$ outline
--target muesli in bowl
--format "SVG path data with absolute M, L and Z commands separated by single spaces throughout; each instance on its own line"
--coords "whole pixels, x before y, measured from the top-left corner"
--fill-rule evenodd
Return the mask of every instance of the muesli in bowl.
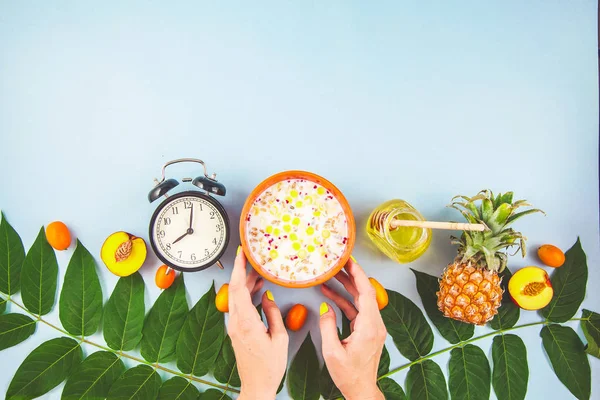
M 355 224 L 352 212 L 345 197 L 332 183 L 317 175 L 301 171 L 287 171 L 272 176 L 261 183 L 252 191 L 243 208 L 240 220 L 241 243 L 247 258 L 256 270 L 266 279 L 283 286 L 297 288 L 314 286 L 323 283 L 332 277 L 344 266 L 351 254 L 355 239 Z

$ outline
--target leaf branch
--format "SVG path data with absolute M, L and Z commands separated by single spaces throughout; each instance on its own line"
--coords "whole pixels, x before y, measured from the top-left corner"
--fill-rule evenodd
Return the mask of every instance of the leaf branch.
M 551 324 L 553 322 L 546 320 L 542 321 L 524 324 L 508 328 L 496 330 L 486 334 L 469 339 L 427 355 L 419 358 L 411 362 L 398 367 L 391 370 L 387 373 L 379 377 L 378 380 L 381 380 L 394 374 L 402 370 L 409 368 L 414 365 L 435 357 L 456 348 L 463 347 L 467 344 L 489 337 L 511 331 L 532 326 L 545 325 Z M 566 322 L 577 321 L 590 321 L 590 316 L 585 318 L 571 318 Z
M 98 348 L 112 353 L 120 357 L 126 358 L 139 363 L 147 365 L 170 374 L 174 375 L 202 384 L 217 388 L 226 391 L 236 393 L 240 393 L 238 389 L 216 383 L 199 378 L 192 375 L 187 375 L 175 370 L 163 366 L 157 363 L 151 363 L 139 358 L 121 351 L 117 351 L 97 343 L 88 340 L 79 336 L 73 335 L 61 328 L 45 320 L 39 315 L 34 314 L 28 310 L 9 296 L 7 296 L 7 300 L 37 320 L 65 335 L 79 341 Z

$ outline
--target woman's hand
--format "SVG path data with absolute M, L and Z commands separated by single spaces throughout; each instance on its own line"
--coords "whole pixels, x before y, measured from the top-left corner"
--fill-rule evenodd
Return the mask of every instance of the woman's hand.
M 320 322 L 323 356 L 332 379 L 347 400 L 385 399 L 377 385 L 377 372 L 380 359 L 387 332 L 379 311 L 376 299 L 375 290 L 362 269 L 355 261 L 350 260 L 345 267 L 346 273 L 342 271 L 336 275 L 336 279 L 342 283 L 354 300 L 353 304 L 326 285 L 321 286 L 322 293 L 334 302 L 342 311 L 351 322 L 351 335 L 340 342 L 337 330 L 335 311 L 326 303 L 322 303 Z
M 231 339 L 236 358 L 238 371 L 241 381 L 241 393 L 238 399 L 251 400 L 262 400 L 275 399 L 276 392 L 286 370 L 288 347 L 288 335 L 284 325 L 280 311 L 275 303 L 271 291 L 266 291 L 262 297 L 262 305 L 269 327 L 268 331 L 252 303 L 251 296 L 262 288 L 263 281 L 254 270 L 246 277 L 246 258 L 243 252 L 238 250 L 229 286 L 229 314 L 228 333 Z

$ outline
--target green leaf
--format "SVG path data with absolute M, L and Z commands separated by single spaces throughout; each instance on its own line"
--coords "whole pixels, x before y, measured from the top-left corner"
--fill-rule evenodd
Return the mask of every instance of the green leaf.
M 236 387 L 240 387 L 241 383 L 237 368 L 237 364 L 230 337 L 226 336 L 223 342 L 223 345 L 219 354 L 216 360 L 214 373 L 213 374 L 217 381 L 226 385 Z
M 380 359 L 379 363 L 378 368 L 377 376 L 379 377 L 389 372 L 390 362 L 390 358 L 389 353 L 385 345 L 384 345 Z
M 96 332 L 99 326 L 103 304 L 102 291 L 96 269 L 96 263 L 93 257 L 78 239 L 77 245 L 66 270 L 63 287 L 61 292 L 59 304 L 59 318 L 66 331 L 77 336 L 89 336 Z
M 292 400 L 318 400 L 320 395 L 319 388 L 319 363 L 315 349 L 309 332 L 300 348 L 296 354 L 288 370 L 288 386 Z
M 175 356 L 177 340 L 178 337 L 189 310 L 185 290 L 183 276 L 180 272 L 172 286 L 162 292 L 148 314 L 143 327 L 143 336 L 141 342 L 141 354 L 147 362 L 165 362 L 173 360 Z
M 490 322 L 490 326 L 495 330 L 511 328 L 517 323 L 520 316 L 520 308 L 513 303 L 508 288 L 508 283 L 512 275 L 511 271 L 506 267 L 500 274 L 501 280 L 501 286 L 504 291 L 501 306 L 498 310 L 498 312 Z
M 6 304 L 7 300 L 0 296 L 0 314 L 4 313 L 6 309 Z
M 176 352 L 177 356 L 177 366 L 183 373 L 198 376 L 206 375 L 213 367 L 223 343 L 225 332 L 224 318 L 223 314 L 216 309 L 215 302 L 216 293 L 213 281 L 212 286 L 189 312 L 183 326 L 177 342 Z
M 163 383 L 158 394 L 158 400 L 196 400 L 200 397 L 200 392 L 192 382 L 186 379 L 176 376 Z
M 37 315 L 44 315 L 50 312 L 54 305 L 57 285 L 58 265 L 54 251 L 47 241 L 45 235 L 44 227 L 42 227 L 34 243 L 28 252 L 23 263 L 21 274 L 22 282 L 21 280 L 22 299 L 23 303 L 28 310 Z
M 162 382 L 158 373 L 151 367 L 147 365 L 139 365 L 128 370 L 123 374 L 119 378 L 112 386 L 106 400 L 132 400 L 136 399 L 143 400 L 156 399 L 158 395 Z
M 493 364 L 492 383 L 494 390 L 498 400 L 524 400 L 526 395 L 529 372 L 527 358 L 527 350 L 524 343 L 519 336 L 512 334 L 500 334 L 494 337 L 492 347 L 492 360 Z
M 389 304 L 380 312 L 388 332 L 392 337 L 396 346 L 403 355 L 410 360 L 413 361 L 420 357 L 427 355 L 431 351 L 433 344 L 433 333 L 424 316 L 420 309 L 410 300 L 397 292 L 388 289 Z
M 468 400 L 479 399 L 488 400 L 490 396 L 490 382 L 491 376 L 489 362 L 485 354 L 481 348 L 470 344 L 465 346 L 452 349 L 449 364 L 449 378 L 448 385 L 452 400 L 463 399 Z
M 23 262 L 25 258 L 25 253 L 23 244 L 19 235 L 9 223 L 6 219 L 3 213 L 0 213 L 1 218 L 0 225 L 0 292 L 11 295 L 19 291 L 20 287 L 21 273 Z
M 82 362 L 74 373 L 68 379 L 62 393 L 61 400 L 103 399 L 107 396 L 111 387 L 114 383 L 122 374 L 126 369 L 120 358 L 113 353 L 106 351 L 99 351 L 90 355 Z
M 324 362 L 321 372 L 319 376 L 319 387 L 321 396 L 326 400 L 334 400 L 343 396 L 333 381 L 331 377 L 326 364 Z
M 6 399 L 31 399 L 41 396 L 60 384 L 75 370 L 81 361 L 82 357 L 82 352 L 78 343 L 74 339 L 63 337 L 50 340 L 41 344 L 28 355 L 17 370 L 11 382 L 6 395 Z
M 216 389 L 209 389 L 200 395 L 200 396 L 199 400 L 232 400 L 229 396 L 222 392 Z
M 131 350 L 135 348 L 141 340 L 145 309 L 144 298 L 144 282 L 140 274 L 137 272 L 129 276 L 120 278 L 114 290 L 105 307 L 103 329 L 104 338 L 109 347 L 115 350 Z
M 541 334 L 543 346 L 550 360 L 556 375 L 575 397 L 581 400 L 590 398 L 591 386 L 591 374 L 589 360 L 585 352 L 584 346 L 578 335 L 572 328 L 555 324 L 542 327 Z
M 384 396 L 386 400 L 405 400 L 406 396 L 403 390 L 399 384 L 393 380 L 389 378 L 385 378 L 378 381 L 378 385 Z
M 437 305 L 437 292 L 439 288 L 439 281 L 437 277 L 411 269 L 415 275 L 417 284 L 417 289 L 422 301 L 423 305 L 428 316 L 443 337 L 449 342 L 453 344 L 470 339 L 474 333 L 474 325 L 461 322 L 445 317 L 439 309 Z
M 408 398 L 412 400 L 436 400 L 440 399 L 447 400 L 448 394 L 445 378 L 438 364 L 430 360 L 426 360 L 422 362 L 412 365 L 410 368 L 406 378 L 406 385 Z
M 581 322 L 581 326 L 587 341 L 587 344 L 585 349 L 587 353 L 595 357 L 600 358 L 600 314 L 584 309 L 582 312 L 582 318 L 588 319 Z
M 35 332 L 36 326 L 36 321 L 23 314 L 12 313 L 10 314 L 0 315 L 0 350 L 12 347 L 22 342 L 31 336 Z
M 565 263 L 552 274 L 551 281 L 554 292 L 554 296 L 551 301 L 541 312 L 542 316 L 550 321 L 559 323 L 566 322 L 576 314 L 585 296 L 588 273 L 586 255 L 582 248 L 579 238 L 576 243 L 566 253 L 566 258 Z

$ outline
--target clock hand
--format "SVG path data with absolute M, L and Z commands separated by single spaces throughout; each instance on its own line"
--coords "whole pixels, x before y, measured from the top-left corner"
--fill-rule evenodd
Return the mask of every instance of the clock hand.
M 190 211 L 189 227 L 188 231 L 188 233 L 191 229 L 193 233 L 192 227 L 193 223 L 193 202 Z
M 188 235 L 188 234 L 187 230 L 186 233 L 181 236 L 175 240 L 174 240 L 172 244 L 174 244 L 181 240 L 186 236 Z

